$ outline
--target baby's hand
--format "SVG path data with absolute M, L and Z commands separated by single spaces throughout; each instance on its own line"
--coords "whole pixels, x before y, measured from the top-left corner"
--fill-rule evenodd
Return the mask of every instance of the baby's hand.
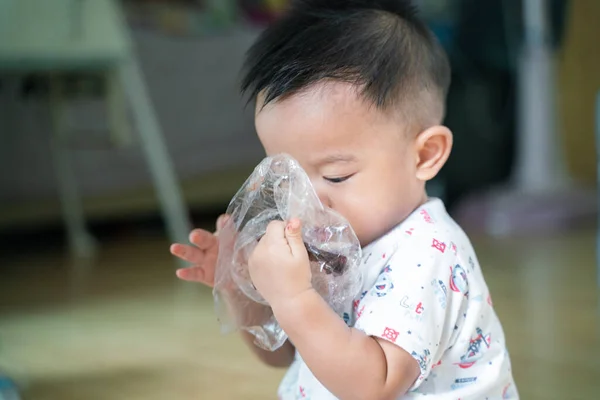
M 222 215 L 217 219 L 216 228 L 216 232 L 212 233 L 205 230 L 197 229 L 191 232 L 189 238 L 193 246 L 182 244 L 175 244 L 171 245 L 170 250 L 172 254 L 184 260 L 193 264 L 191 267 L 177 270 L 177 276 L 182 280 L 201 283 L 210 287 L 214 287 L 214 277 L 219 245 L 218 238 L 218 233 L 224 226 L 230 217 L 226 215 Z
M 292 300 L 308 290 L 312 289 L 310 263 L 307 251 L 301 235 L 301 224 L 299 220 L 293 220 L 287 223 L 279 221 L 274 221 L 269 224 L 265 234 L 260 240 L 249 260 L 249 271 L 253 284 L 268 303 L 273 306 L 278 302 Z

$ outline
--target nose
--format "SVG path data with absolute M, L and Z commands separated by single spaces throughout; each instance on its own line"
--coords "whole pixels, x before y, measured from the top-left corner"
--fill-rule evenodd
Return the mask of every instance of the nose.
M 332 208 L 331 202 L 329 197 L 327 196 L 319 195 L 319 198 L 321 202 L 323 205 L 324 206 L 328 208 Z

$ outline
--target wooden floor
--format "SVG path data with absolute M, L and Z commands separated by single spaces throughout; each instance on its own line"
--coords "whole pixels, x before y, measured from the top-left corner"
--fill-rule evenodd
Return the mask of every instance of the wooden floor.
M 39 400 L 198 399 L 273 399 L 282 371 L 271 370 L 258 364 L 235 336 L 221 337 L 215 322 L 210 293 L 194 285 L 179 283 L 173 278 L 174 263 L 168 253 L 168 242 L 159 235 L 130 232 L 104 240 L 99 259 L 91 265 L 72 264 L 63 256 L 60 248 L 48 248 L 32 254 L 30 250 L 0 258 L 0 368 L 10 374 L 21 385 L 25 399 Z M 600 349 L 598 297 L 594 263 L 594 237 L 590 231 L 565 237 L 501 240 L 484 239 L 474 240 L 507 335 L 516 378 L 523 399 L 557 400 L 600 399 Z

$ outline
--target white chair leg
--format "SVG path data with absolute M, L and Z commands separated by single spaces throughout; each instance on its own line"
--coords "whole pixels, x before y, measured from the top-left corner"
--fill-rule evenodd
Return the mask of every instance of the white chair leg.
M 171 160 L 168 153 L 157 117 L 154 110 L 137 59 L 132 55 L 129 61 L 124 64 L 121 70 L 121 81 L 130 101 L 134 122 L 138 132 L 143 150 L 154 181 L 156 192 L 162 208 L 162 212 L 170 238 L 174 242 L 186 242 L 191 226 Z
M 127 111 L 126 101 L 124 89 L 121 83 L 120 74 L 118 69 L 108 70 L 105 76 L 105 81 L 107 90 L 106 97 L 107 112 L 110 136 L 111 142 L 116 146 L 121 148 L 131 145 L 133 141 L 132 135 L 132 131 L 129 118 Z
M 57 180 L 59 197 L 70 250 L 74 257 L 89 258 L 94 257 L 96 245 L 93 238 L 86 229 L 84 213 L 80 196 L 78 192 L 76 180 L 71 163 L 71 159 L 66 140 L 65 113 L 66 111 L 61 78 L 53 76 L 50 80 L 50 109 L 53 129 L 51 141 L 52 157 Z

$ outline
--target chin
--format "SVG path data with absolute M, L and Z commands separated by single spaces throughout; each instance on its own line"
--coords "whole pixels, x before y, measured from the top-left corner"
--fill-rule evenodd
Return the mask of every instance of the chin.
M 361 248 L 363 248 L 369 245 L 375 241 L 380 237 L 384 235 L 382 234 L 381 236 L 375 237 L 363 238 L 359 237 L 359 242 L 361 246 Z

